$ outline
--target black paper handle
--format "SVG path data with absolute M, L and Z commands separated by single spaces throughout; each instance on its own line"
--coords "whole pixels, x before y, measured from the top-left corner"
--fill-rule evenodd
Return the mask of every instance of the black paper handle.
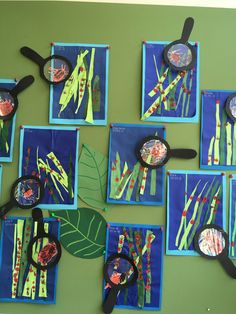
M 2 218 L 13 208 L 14 204 L 11 200 L 5 204 L 4 205 L 0 207 L 0 218 Z
M 21 92 L 31 85 L 34 81 L 34 77 L 32 75 L 28 75 L 21 79 L 11 91 L 11 93 L 15 96 L 16 96 Z
M 197 152 L 195 150 L 191 149 L 171 149 L 170 151 L 171 157 L 185 159 L 192 159 L 196 157 L 197 156 Z
M 235 279 L 236 279 L 236 268 L 232 261 L 230 259 L 227 255 L 223 255 L 219 260 L 221 264 L 229 276 Z
M 40 66 L 42 66 L 44 63 L 44 58 L 41 57 L 37 52 L 32 49 L 28 47 L 25 46 L 21 48 L 20 51 L 24 56 L 30 59 L 36 63 Z
M 37 237 L 42 238 L 44 237 L 46 233 L 45 234 L 44 226 L 42 210 L 39 208 L 34 208 L 32 211 L 32 217 L 34 222 L 35 220 L 38 224 L 37 229 Z
M 116 289 L 112 287 L 108 293 L 107 298 L 105 300 L 103 304 L 103 313 L 108 314 L 112 313 L 114 307 L 116 303 L 118 292 L 119 294 L 119 289 Z
M 192 17 L 188 17 L 185 21 L 184 24 L 181 37 L 181 42 L 186 43 L 187 43 L 193 28 L 194 24 L 194 19 Z

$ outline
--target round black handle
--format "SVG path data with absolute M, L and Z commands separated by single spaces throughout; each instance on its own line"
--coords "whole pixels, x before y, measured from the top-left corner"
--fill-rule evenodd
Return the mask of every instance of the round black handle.
M 107 298 L 105 300 L 103 304 L 103 313 L 108 314 L 112 313 L 114 307 L 116 303 L 118 292 L 119 294 L 119 289 L 116 289 L 112 287 L 108 293 Z
M 32 75 L 28 75 L 21 79 L 11 91 L 11 93 L 15 96 L 16 96 L 21 92 L 31 85 L 34 81 L 34 77 Z
M 171 152 L 170 150 L 171 157 L 185 159 L 192 159 L 196 157 L 197 156 L 197 152 L 195 150 L 191 149 L 171 149 Z
M 44 58 L 41 57 L 37 52 L 32 49 L 28 47 L 25 46 L 21 48 L 20 51 L 24 56 L 30 59 L 36 63 L 40 66 L 42 66 L 44 62 Z
M 181 37 L 181 40 L 183 43 L 187 43 L 193 28 L 194 24 L 194 19 L 191 17 L 189 17 L 185 20 L 184 24 Z

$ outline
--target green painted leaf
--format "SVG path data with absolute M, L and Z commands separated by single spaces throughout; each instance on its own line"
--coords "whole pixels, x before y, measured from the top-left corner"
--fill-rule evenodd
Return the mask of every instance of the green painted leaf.
M 49 214 L 53 217 L 59 218 L 61 222 L 61 231 L 60 240 L 63 247 L 71 254 L 77 257 L 88 259 L 93 259 L 102 256 L 105 249 L 106 235 L 106 231 L 107 223 L 103 216 L 95 210 L 88 208 L 80 208 L 77 210 L 65 210 L 49 211 Z
M 106 207 L 105 199 L 106 197 L 107 173 L 107 161 L 108 163 L 107 157 L 99 152 L 95 151 L 88 145 L 84 143 L 82 150 L 79 161 L 79 172 L 78 195 L 81 199 L 83 201 L 90 206 L 96 208 L 105 209 Z

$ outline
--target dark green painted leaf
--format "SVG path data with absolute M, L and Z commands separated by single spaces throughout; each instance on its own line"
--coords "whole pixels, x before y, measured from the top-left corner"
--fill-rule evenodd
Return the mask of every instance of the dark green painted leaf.
M 106 233 L 106 229 L 107 223 L 101 214 L 94 210 L 89 208 L 80 208 L 77 210 L 65 210 L 49 211 L 50 215 L 54 217 L 59 218 L 61 222 L 61 231 L 60 240 L 63 247 L 71 254 L 77 257 L 88 259 L 96 258 L 102 256 L 105 249 Z
M 107 173 L 107 161 L 108 163 L 107 157 L 99 152 L 95 151 L 88 145 L 84 143 L 82 150 L 79 161 L 78 195 L 81 199 L 83 201 L 90 206 L 96 208 L 105 209 L 106 207 L 105 199 L 106 197 Z

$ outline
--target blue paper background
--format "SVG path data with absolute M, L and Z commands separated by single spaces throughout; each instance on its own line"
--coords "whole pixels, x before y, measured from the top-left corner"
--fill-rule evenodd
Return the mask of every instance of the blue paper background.
M 212 181 L 215 176 L 216 178 L 213 184 L 217 181 L 222 184 L 225 179 L 225 176 L 222 176 L 221 173 L 216 174 L 190 173 L 184 171 L 183 173 L 176 173 L 172 170 L 167 178 L 168 182 L 168 195 L 167 218 L 168 222 L 167 227 L 167 254 L 182 255 L 196 255 L 190 253 L 195 253 L 193 246 L 193 244 L 191 244 L 188 250 L 179 251 L 175 245 L 175 241 L 182 215 L 183 210 L 185 205 L 185 184 L 186 174 L 188 174 L 187 201 L 190 196 L 198 181 L 201 179 L 201 181 L 195 193 L 195 195 L 188 210 L 186 218 L 187 218 L 187 224 L 192 216 L 195 202 L 204 185 L 208 181 L 209 183 L 205 188 L 203 193 L 201 199 L 203 198 Z M 224 195 L 225 191 L 223 186 L 221 199 L 217 209 L 215 223 L 223 227 L 224 227 L 225 217 L 225 212 Z M 209 201 L 207 201 L 203 207 L 200 224 L 197 230 L 200 228 L 203 223 L 204 217 L 204 213 L 206 213 Z M 181 233 L 180 242 L 183 234 L 183 230 Z M 207 199 L 209 199 L 211 192 L 208 195 Z M 191 234 L 192 228 L 189 234 Z
M 158 81 L 153 58 L 153 55 L 155 55 L 158 69 L 159 73 L 161 68 L 163 60 L 163 51 L 165 47 L 169 42 L 146 42 L 143 48 L 145 52 L 143 59 L 144 76 L 143 79 L 143 99 L 142 110 L 144 114 L 161 93 L 159 92 L 153 97 L 148 96 L 148 93 L 154 88 Z M 180 118 L 182 120 L 176 119 L 176 122 L 191 122 L 191 118 L 195 117 L 196 113 L 197 113 L 196 106 L 199 106 L 198 99 L 198 95 L 199 91 L 197 87 L 198 78 L 199 74 L 197 71 L 199 65 L 198 54 L 199 46 L 193 45 L 197 56 L 195 69 L 193 75 L 192 87 L 189 108 L 188 116 L 181 117 L 182 105 L 182 97 L 177 109 L 168 111 L 164 109 L 163 101 L 162 104 L 162 108 L 161 115 L 157 114 L 156 110 L 146 121 L 150 120 L 155 121 L 160 121 L 159 118 L 161 117 L 172 118 Z M 177 102 L 183 79 L 181 79 L 177 85 L 175 96 L 176 102 Z M 175 79 L 179 72 L 171 69 L 172 79 Z M 164 90 L 169 84 L 168 78 L 168 73 L 163 85 Z M 166 64 L 164 68 L 164 73 L 168 66 Z M 171 121 L 163 118 L 161 121 Z M 189 78 L 187 80 L 187 88 L 188 86 Z M 169 95 L 168 93 L 167 97 L 168 99 Z
M 56 129 L 50 128 L 46 129 L 38 127 L 39 128 L 32 128 L 24 126 L 20 133 L 23 135 L 23 142 L 21 142 L 21 155 L 19 167 L 19 176 L 26 174 L 24 169 L 25 163 L 25 158 L 27 154 L 27 148 L 30 147 L 31 149 L 30 157 L 27 174 L 32 174 L 33 171 L 37 173 L 36 154 L 37 147 L 39 146 L 39 155 L 46 163 L 46 157 L 50 152 L 54 152 L 68 176 L 69 170 L 70 153 L 72 157 L 72 184 L 74 193 L 74 197 L 70 199 L 69 195 L 59 183 L 58 186 L 65 201 L 63 201 L 55 188 L 53 190 L 59 201 L 59 205 L 55 202 L 46 187 L 45 192 L 41 205 L 42 208 L 51 208 L 55 209 L 55 206 L 59 206 L 60 209 L 64 208 L 69 209 L 76 209 L 77 205 L 77 187 L 76 183 L 78 179 L 76 175 L 77 171 L 76 164 L 77 166 L 77 154 L 78 150 L 77 135 L 78 130 Z M 59 171 L 50 159 L 49 164 L 52 169 L 58 172 Z M 45 173 L 41 171 L 41 178 L 44 184 L 45 177 Z M 52 182 L 50 178 L 50 182 Z
M 234 226 L 235 218 L 236 220 L 235 213 L 236 195 L 236 180 L 234 176 L 230 181 L 230 205 L 229 224 L 229 256 L 230 254 L 231 258 L 236 259 L 236 242 L 234 239 L 235 256 L 232 255 L 231 247 L 232 243 L 232 237 Z
M 125 160 L 127 162 L 129 169 L 133 170 L 133 167 L 137 161 L 135 150 L 139 142 L 145 137 L 155 135 L 156 132 L 158 132 L 158 136 L 165 139 L 165 131 L 162 126 L 156 126 L 134 125 L 113 124 L 110 130 L 110 138 L 109 161 L 108 183 L 107 196 L 107 202 L 121 203 L 123 202 L 128 203 L 152 205 L 156 204 L 159 205 L 163 202 L 164 174 L 165 168 L 163 167 L 157 169 L 156 182 L 156 196 L 149 195 L 151 174 L 150 169 L 148 172 L 145 191 L 144 195 L 140 195 L 140 202 L 136 202 L 135 197 L 137 182 L 135 183 L 132 196 L 130 202 L 126 201 L 125 202 L 126 192 L 123 195 L 121 199 L 117 200 L 109 198 L 110 190 L 112 161 L 116 161 L 116 152 L 118 151 L 120 155 L 121 165 L 121 169 L 123 170 Z
M 228 96 L 229 96 L 236 91 L 211 91 L 205 91 L 202 94 L 202 114 L 201 137 L 201 153 L 200 168 L 205 169 L 220 169 L 224 170 L 232 169 L 236 169 L 236 165 L 232 166 L 226 165 L 226 161 L 221 165 L 214 165 L 212 161 L 212 166 L 207 164 L 208 162 L 208 151 L 211 138 L 215 136 L 216 122 L 215 115 L 216 117 L 216 100 L 220 101 L 219 107 L 220 119 L 222 123 L 222 114 L 225 109 L 225 102 Z M 233 125 L 233 121 L 227 116 L 227 122 Z M 232 144 L 233 142 L 233 127 L 232 129 Z M 225 142 L 225 154 L 226 152 L 226 140 Z
M 86 57 L 88 68 L 90 63 L 91 53 L 92 47 L 96 48 L 95 54 L 94 69 L 94 74 L 92 84 L 97 73 L 100 78 L 101 104 L 100 112 L 94 112 L 93 115 L 94 120 L 94 124 L 96 124 L 96 120 L 106 120 L 106 110 L 105 106 L 106 100 L 107 79 L 106 68 L 107 66 L 106 61 L 108 50 L 106 45 L 100 47 L 95 45 L 94 46 L 90 45 L 86 46 L 85 44 L 77 45 L 70 44 L 65 45 L 56 43 L 52 48 L 54 54 L 60 55 L 66 57 L 72 64 L 73 70 L 77 63 L 77 56 L 81 50 L 90 50 Z M 78 97 L 75 103 L 73 97 L 71 99 L 66 109 L 58 116 L 61 106 L 59 105 L 59 101 L 62 91 L 64 87 L 65 83 L 56 85 L 52 86 L 51 85 L 50 102 L 51 111 L 50 115 L 50 119 L 57 119 L 56 123 L 62 123 L 69 120 L 75 120 L 70 123 L 72 124 L 79 123 L 81 119 L 85 119 L 86 115 L 86 102 L 87 96 L 84 97 L 79 110 L 77 114 L 74 113 L 77 107 Z
M 39 282 L 38 279 L 40 271 L 38 271 L 37 275 L 36 296 L 34 301 L 29 298 L 21 296 L 14 299 L 11 298 L 12 278 L 12 257 L 14 242 L 14 226 L 18 219 L 26 219 L 23 217 L 8 217 L 8 219 L 2 221 L 1 239 L 0 246 L 1 247 L 0 254 L 0 301 L 17 302 L 47 303 L 55 303 L 56 297 L 56 287 L 58 266 L 52 268 L 47 271 L 47 298 L 38 297 Z M 43 221 L 45 222 L 49 222 L 49 233 L 50 233 L 58 238 L 60 230 L 60 224 L 56 219 L 48 218 Z M 29 264 L 28 265 L 25 272 L 25 279 L 28 272 Z
M 8 135 L 8 139 L 9 151 L 7 152 L 0 147 L 0 162 L 11 162 L 13 158 L 13 152 L 14 136 L 14 132 L 16 120 L 16 115 L 9 121 L 10 123 L 9 131 Z M 16 84 L 17 83 L 13 81 L 15 80 L 7 80 L 1 79 L 0 82 L 0 88 L 13 89 Z M 18 108 L 20 105 L 19 103 L 19 105 Z
M 151 304 L 144 304 L 144 309 L 146 310 L 150 309 L 154 310 L 158 310 L 161 308 L 162 288 L 162 280 L 163 258 L 163 241 L 164 233 L 161 226 L 136 225 L 128 224 L 112 224 L 112 222 L 107 230 L 106 253 L 106 258 L 113 254 L 117 252 L 119 237 L 120 234 L 123 234 L 123 227 L 126 227 L 128 233 L 128 228 L 132 226 L 133 232 L 138 231 L 142 233 L 142 243 L 145 243 L 146 231 L 150 230 L 154 233 L 156 237 L 151 245 Z M 138 304 L 137 283 L 133 286 L 129 287 L 129 291 L 126 306 L 124 303 L 124 290 L 121 291 L 117 299 L 116 305 L 126 308 L 133 307 L 131 308 L 139 309 L 137 305 Z M 146 282 L 146 273 L 145 271 L 147 266 L 146 257 L 145 253 L 143 260 L 143 274 L 145 284 Z M 129 255 L 128 243 L 125 239 L 124 246 L 122 252 L 124 254 Z M 137 249 L 135 245 L 135 250 L 137 253 Z

